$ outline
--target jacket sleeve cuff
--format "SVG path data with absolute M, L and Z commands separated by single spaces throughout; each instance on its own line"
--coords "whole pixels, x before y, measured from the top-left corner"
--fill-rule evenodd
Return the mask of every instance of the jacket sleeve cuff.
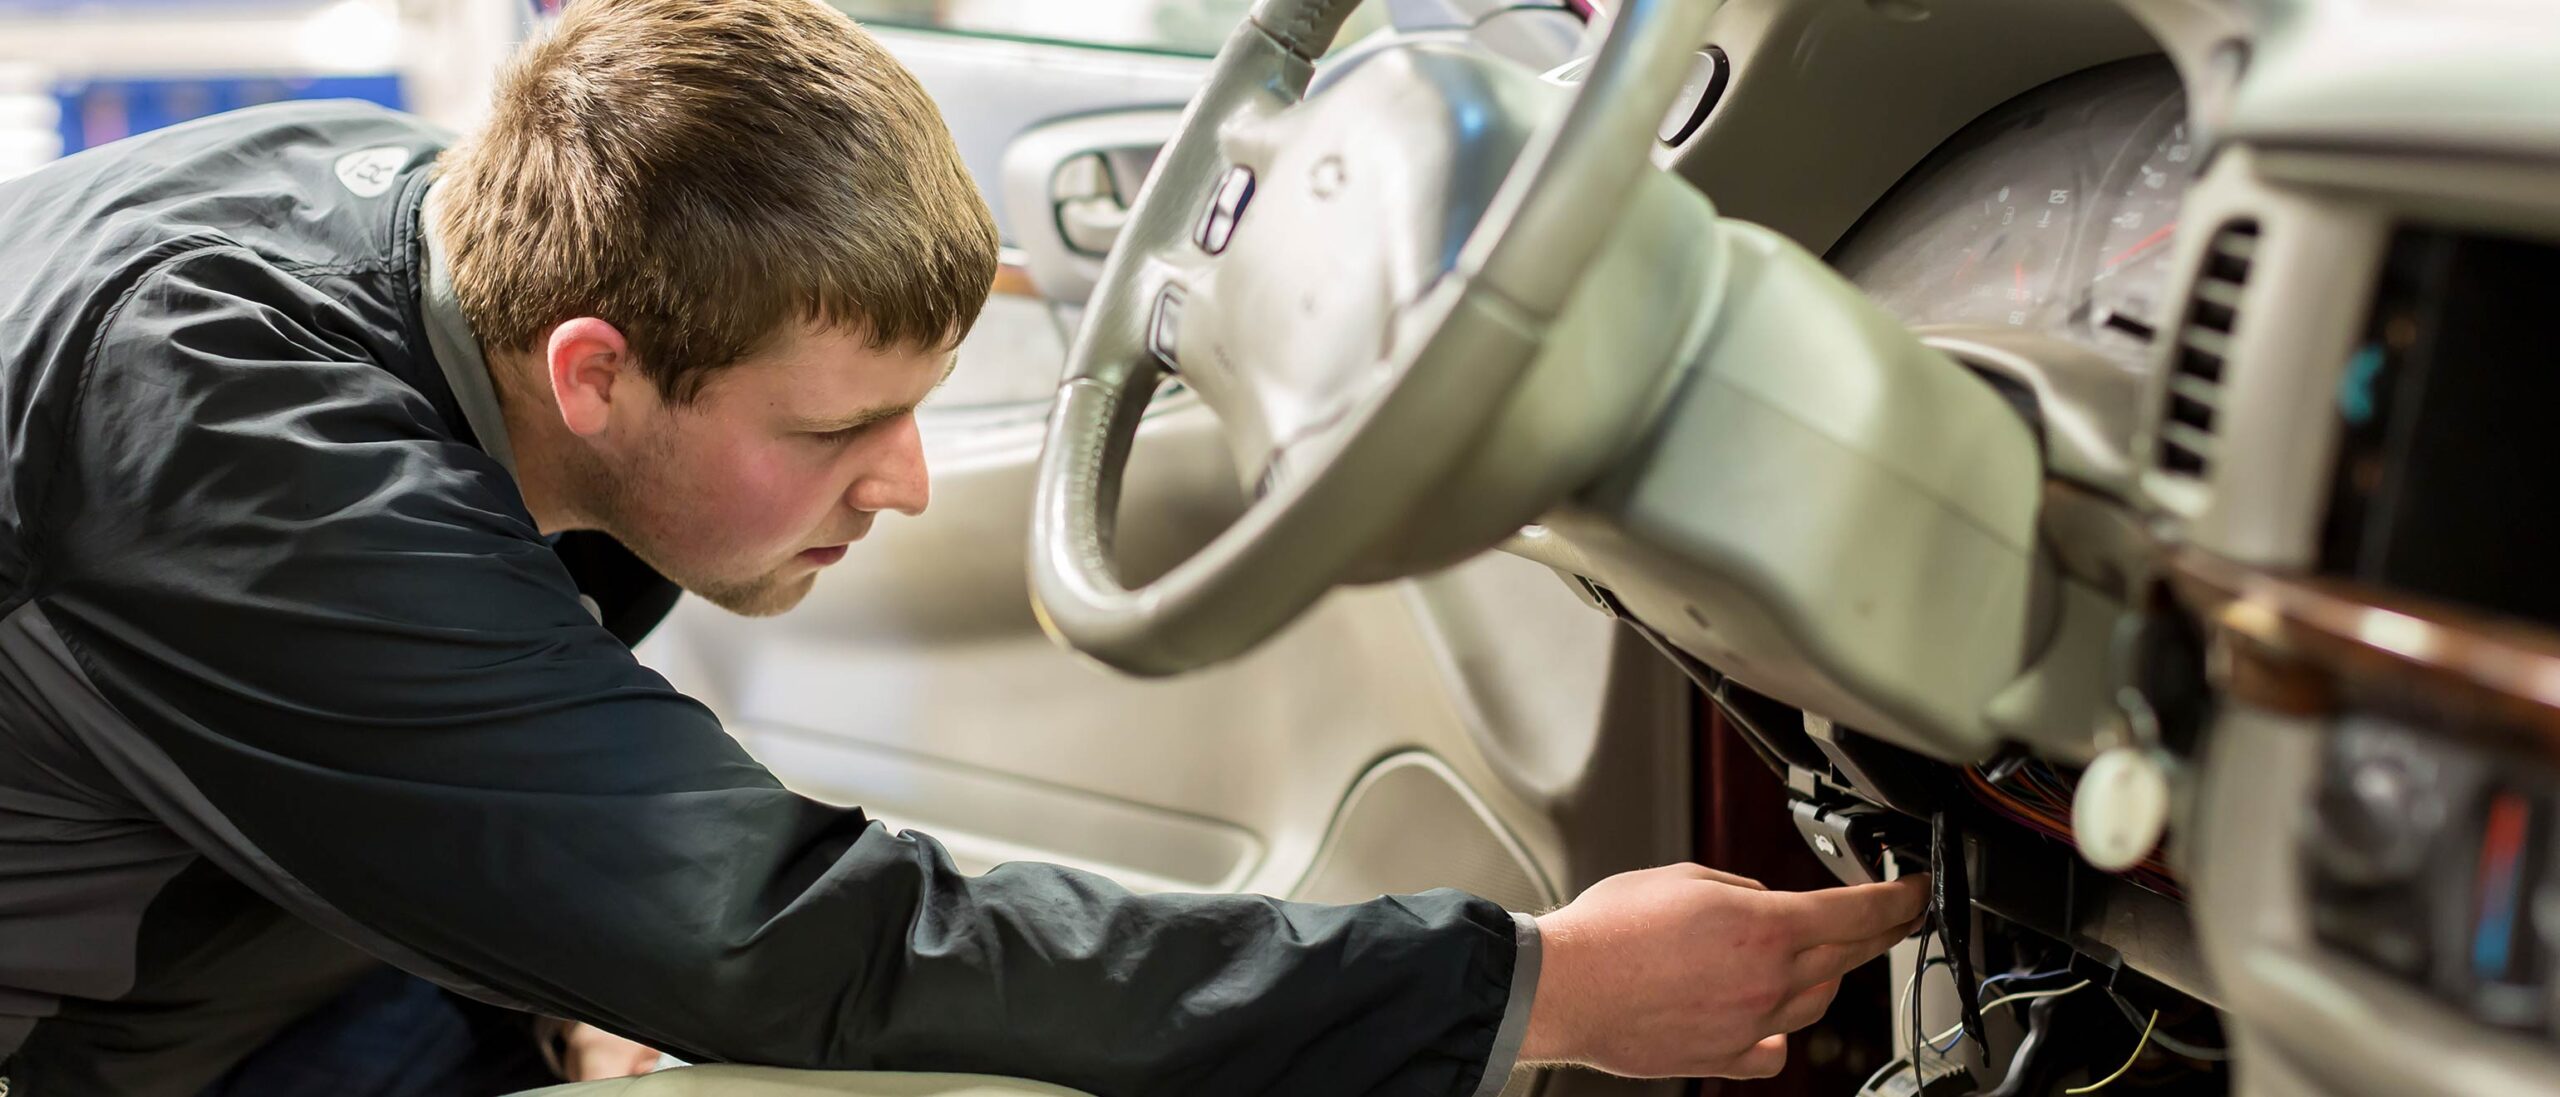
M 1472 1097 L 1496 1097 L 1505 1087 L 1524 1043 L 1532 1004 L 1541 972 L 1542 956 L 1538 926 L 1533 916 L 1514 912 L 1517 948 L 1508 1001 L 1484 1073 Z

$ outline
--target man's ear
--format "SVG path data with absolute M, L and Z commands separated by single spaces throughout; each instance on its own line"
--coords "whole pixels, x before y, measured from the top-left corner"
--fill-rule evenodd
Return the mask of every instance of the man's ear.
M 624 335 L 611 324 L 598 318 L 582 317 L 557 324 L 548 337 L 544 359 L 548 382 L 566 428 L 583 438 L 595 438 L 607 428 L 617 383 L 638 370 Z

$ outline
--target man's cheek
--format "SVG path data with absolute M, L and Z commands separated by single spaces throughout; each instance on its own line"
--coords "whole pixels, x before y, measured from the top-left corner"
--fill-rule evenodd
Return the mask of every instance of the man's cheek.
M 731 538 L 768 545 L 806 537 L 817 519 L 825 514 L 827 493 L 821 469 L 813 469 L 799 455 L 760 450 L 736 453 L 728 493 L 713 499 Z

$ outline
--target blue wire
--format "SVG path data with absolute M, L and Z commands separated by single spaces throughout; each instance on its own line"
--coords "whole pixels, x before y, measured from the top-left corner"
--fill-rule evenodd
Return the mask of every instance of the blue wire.
M 1917 1095 L 1925 1089 L 1919 1050 L 1923 1046 L 1931 1046 L 1923 1023 L 1921 986 L 1930 967 L 1934 964 L 1946 964 L 1952 967 L 1952 959 L 1942 955 L 1933 960 L 1928 956 L 1931 946 L 1938 941 L 1934 932 L 1924 936 L 1915 958 L 1918 962 L 1911 984 L 1906 990 L 1908 1018 L 1911 1026 L 1911 1050 L 1909 1062 L 1913 1079 L 1913 1094 Z
M 1990 989 L 1996 985 L 2007 982 L 2040 979 L 2068 975 L 2072 972 L 2067 968 L 2041 972 L 2007 973 L 1993 976 L 1983 981 L 1977 991 L 1977 1001 L 1985 999 Z
M 1977 1001 L 1986 998 L 1990 989 L 1999 984 L 2007 982 L 2048 978 L 2073 974 L 2068 968 L 2039 972 L 2015 972 L 1996 975 L 1984 980 L 1977 991 Z M 1960 1031 L 1948 1039 L 1944 1045 L 1928 1044 L 1932 1051 L 1942 1054 L 1951 1051 L 1962 1042 L 1966 1034 Z M 1921 1033 L 1919 996 L 1916 992 L 1911 995 L 1911 1012 L 1915 1035 Z M 1950 963 L 1945 957 L 1924 960 L 1920 969 L 1924 974 L 1929 966 Z M 1925 957 L 1927 942 L 1924 941 L 1923 952 Z

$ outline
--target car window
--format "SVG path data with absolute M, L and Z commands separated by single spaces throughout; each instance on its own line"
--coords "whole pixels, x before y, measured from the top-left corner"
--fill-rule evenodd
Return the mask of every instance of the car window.
M 1250 0 L 895 0 L 829 0 L 865 24 L 936 29 L 966 34 L 1164 53 L 1205 56 L 1213 54 L 1252 6 Z M 1355 14 L 1337 42 L 1347 43 L 1386 23 L 1382 4 L 1365 4 Z

